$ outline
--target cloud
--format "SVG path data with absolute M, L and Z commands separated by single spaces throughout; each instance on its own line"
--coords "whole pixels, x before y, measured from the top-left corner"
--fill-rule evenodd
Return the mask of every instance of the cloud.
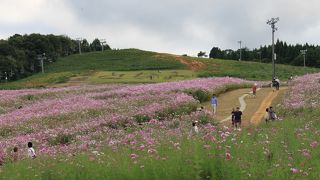
M 0 22 L 2 39 L 16 33 L 29 33 L 36 32 L 43 33 L 66 34 L 73 38 L 84 37 L 90 41 L 97 37 L 106 39 L 113 48 L 127 48 L 131 47 L 157 51 L 181 54 L 185 53 L 194 55 L 200 50 L 208 52 L 214 46 L 218 46 L 224 49 L 228 48 L 237 49 L 238 45 L 237 41 L 242 40 L 245 46 L 252 48 L 271 43 L 271 27 L 265 23 L 270 17 L 281 17 L 277 26 L 280 30 L 276 32 L 276 38 L 293 43 L 317 43 L 320 39 L 318 35 L 320 28 L 320 22 L 317 18 L 320 14 L 317 8 L 320 4 L 317 0 L 271 0 L 267 1 L 247 0 L 201 0 L 197 1 L 191 0 L 164 0 L 160 1 L 150 0 L 60 0 L 1 0 L 0 9 Z

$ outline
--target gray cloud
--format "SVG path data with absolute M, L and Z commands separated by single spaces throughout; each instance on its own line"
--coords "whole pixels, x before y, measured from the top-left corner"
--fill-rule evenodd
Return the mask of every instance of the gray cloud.
M 192 0 L 164 0 L 160 1 L 150 0 L 71 0 L 67 1 L 59 0 L 52 1 L 46 0 L 31 0 L 37 3 L 36 12 L 21 24 L 43 24 L 44 28 L 38 28 L 41 33 L 51 33 L 66 34 L 72 37 L 82 36 L 91 40 L 95 37 L 106 38 L 111 45 L 116 48 L 123 48 L 132 47 L 163 52 L 196 54 L 200 50 L 208 51 L 214 46 L 218 46 L 224 49 L 229 48 L 238 49 L 237 41 L 242 40 L 247 47 L 254 48 L 271 42 L 271 29 L 266 23 L 267 19 L 274 17 L 280 17 L 280 22 L 276 25 L 280 28 L 275 37 L 293 43 L 318 43 L 320 39 L 318 35 L 320 28 L 320 13 L 317 9 L 320 4 L 317 0 L 271 0 L 267 1 L 259 0 L 202 0 L 198 1 Z M 16 33 L 12 27 L 16 27 L 19 22 L 13 21 L 12 25 L 9 20 L 4 21 L 0 14 L 0 25 L 6 27 L 0 33 L 6 35 Z M 27 25 L 19 27 L 18 32 L 29 32 L 36 29 Z M 11 0 L 16 2 L 23 0 Z

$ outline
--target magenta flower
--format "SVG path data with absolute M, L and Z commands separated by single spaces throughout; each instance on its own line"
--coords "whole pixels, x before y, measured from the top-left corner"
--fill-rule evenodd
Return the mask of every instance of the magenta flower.
M 296 168 L 290 168 L 290 171 L 294 174 L 300 173 L 300 170 Z

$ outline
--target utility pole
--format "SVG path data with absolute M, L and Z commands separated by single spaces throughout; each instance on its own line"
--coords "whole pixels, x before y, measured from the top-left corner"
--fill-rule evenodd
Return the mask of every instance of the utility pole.
M 241 40 L 237 42 L 240 44 L 240 56 L 239 61 L 241 61 L 242 55 L 242 46 L 241 48 L 242 41 Z
M 306 55 L 307 49 L 303 50 L 300 50 L 300 52 L 303 56 L 304 60 L 304 67 L 306 67 Z
M 274 45 L 274 33 L 277 29 L 278 30 L 275 26 L 275 24 L 279 21 L 279 17 L 275 18 L 271 18 L 271 19 L 267 21 L 267 24 L 271 25 L 272 31 L 272 60 L 273 70 L 272 79 L 275 79 L 275 60 Z
M 100 41 L 102 48 L 102 53 L 104 50 L 104 45 L 106 42 L 106 40 L 104 39 L 100 39 Z
M 260 51 L 258 52 L 257 52 L 260 56 L 260 64 L 262 61 L 262 52 Z
M 76 38 L 77 42 L 78 40 L 79 53 L 81 56 L 81 44 L 82 38 Z
M 41 67 L 42 71 L 43 74 L 44 72 L 44 61 L 46 58 L 45 53 L 42 54 L 37 56 L 37 59 L 40 60 Z
M 6 73 L 5 71 L 5 83 L 9 82 L 8 81 L 7 71 Z

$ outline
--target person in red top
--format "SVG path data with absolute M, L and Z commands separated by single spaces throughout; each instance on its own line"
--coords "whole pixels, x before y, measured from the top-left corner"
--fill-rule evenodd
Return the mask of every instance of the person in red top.
M 257 85 L 255 82 L 254 85 L 252 87 L 252 93 L 255 99 L 256 96 L 257 86 Z

